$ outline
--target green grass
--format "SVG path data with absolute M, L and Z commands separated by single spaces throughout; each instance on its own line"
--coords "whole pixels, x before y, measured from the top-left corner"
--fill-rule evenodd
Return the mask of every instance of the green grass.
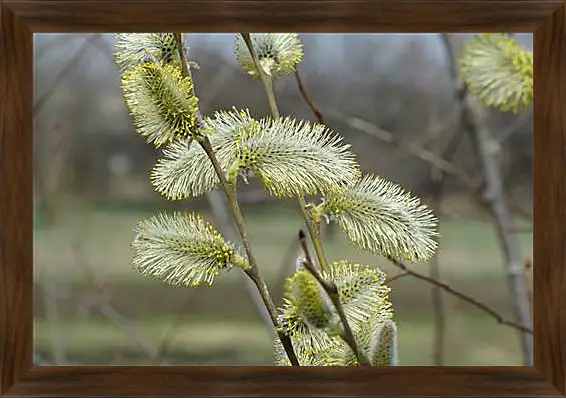
M 271 364 L 271 347 L 267 333 L 246 293 L 241 274 L 236 270 L 218 277 L 213 287 L 188 291 L 143 278 L 132 269 L 130 244 L 133 237 L 133 228 L 140 219 L 151 216 L 153 211 L 134 209 L 85 208 L 70 204 L 57 224 L 52 226 L 37 224 L 35 234 L 35 282 L 54 284 L 63 297 L 56 302 L 61 319 L 56 329 L 63 334 L 70 361 L 83 364 L 146 364 L 147 360 L 126 334 L 85 306 L 86 318 L 76 317 L 82 301 L 93 288 L 85 283 L 85 265 L 94 272 L 95 285 L 102 288 L 104 298 L 126 318 L 137 324 L 140 331 L 154 346 L 158 344 L 187 298 L 191 301 L 180 329 L 171 344 L 171 362 L 178 364 Z M 507 286 L 497 239 L 491 224 L 471 221 L 446 221 L 441 223 L 441 249 L 439 253 L 443 279 L 453 286 L 485 302 L 506 316 L 510 314 Z M 451 296 L 444 296 L 449 320 L 446 347 L 447 365 L 520 365 L 519 347 L 515 331 L 499 324 L 489 316 Z M 293 257 L 287 265 L 281 263 L 303 225 L 298 212 L 294 207 L 259 207 L 244 210 L 254 251 L 274 297 L 281 291 L 281 277 L 290 274 L 294 264 Z M 408 277 L 393 282 L 392 300 L 399 325 L 401 362 L 405 365 L 429 365 L 431 361 L 433 327 L 430 303 L 431 286 Z M 348 259 L 381 267 L 390 275 L 399 272 L 385 260 L 357 250 L 343 237 L 337 236 L 336 240 L 326 243 L 327 257 L 331 260 Z M 51 343 L 43 297 L 36 294 L 36 342 L 41 351 L 49 355 Z M 520 234 L 524 255 L 532 253 L 532 234 Z M 420 264 L 413 268 L 428 274 L 428 265 Z
M 264 325 L 256 321 L 194 320 L 189 316 L 173 335 L 169 336 L 170 323 L 162 319 L 145 319 L 136 323 L 140 335 L 155 348 L 159 348 L 166 337 L 170 337 L 166 359 L 167 364 L 191 365 L 196 364 L 225 365 L 270 365 L 272 361 L 272 349 L 270 337 Z M 512 331 L 481 315 L 451 313 L 447 332 L 446 353 L 446 365 L 518 365 L 521 361 L 518 350 L 518 344 Z M 130 337 L 106 320 L 96 318 L 83 322 L 66 322 L 57 325 L 56 334 L 62 339 L 68 362 L 96 365 L 121 364 L 152 364 L 149 358 Z M 430 319 L 401 315 L 397 317 L 400 344 L 399 353 L 401 365 L 431 365 L 432 349 L 433 331 Z M 51 355 L 50 329 L 45 320 L 38 320 L 36 324 L 36 346 L 48 359 Z
M 82 278 L 82 270 L 76 266 L 77 258 L 72 246 L 78 244 L 82 247 L 80 256 L 96 270 L 96 274 L 105 279 L 124 279 L 135 282 L 140 280 L 130 266 L 131 254 L 130 244 L 133 238 L 133 228 L 140 219 L 151 216 L 154 212 L 144 211 L 115 211 L 104 209 L 93 209 L 65 213 L 57 226 L 36 229 L 36 271 L 46 278 L 54 278 L 58 281 L 71 281 Z M 441 225 L 442 242 L 439 253 L 448 275 L 455 274 L 472 278 L 483 278 L 501 274 L 502 261 L 495 232 L 489 224 L 473 221 L 444 221 Z M 297 230 L 303 227 L 301 216 L 293 209 L 279 208 L 250 212 L 248 208 L 246 214 L 252 244 L 263 272 L 268 278 L 277 275 L 284 255 L 297 236 Z M 334 241 L 326 244 L 326 250 L 329 260 L 350 259 L 383 267 L 387 262 L 377 259 L 374 255 L 357 250 L 344 237 L 340 236 Z M 532 234 L 520 234 L 520 239 L 525 253 L 529 255 L 532 251 Z M 425 269 L 422 265 L 416 266 Z

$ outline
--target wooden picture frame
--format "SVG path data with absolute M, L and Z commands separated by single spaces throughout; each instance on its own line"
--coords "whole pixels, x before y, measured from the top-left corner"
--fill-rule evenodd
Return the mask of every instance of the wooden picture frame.
M 11 396 L 133 396 L 140 397 L 309 396 L 404 397 L 425 396 L 558 397 L 566 394 L 566 26 L 566 9 L 563 0 L 426 0 L 394 1 L 344 0 L 266 1 L 232 0 L 217 1 L 165 0 L 97 0 L 83 1 L 61 0 L 0 0 L 0 219 L 0 394 Z M 32 362 L 33 233 L 32 228 L 32 134 L 33 34 L 43 32 L 145 32 L 150 31 L 217 32 L 263 31 L 276 32 L 534 32 L 535 81 L 534 122 L 535 126 L 534 205 L 534 324 L 535 367 L 393 367 L 389 368 L 203 367 L 33 367 Z

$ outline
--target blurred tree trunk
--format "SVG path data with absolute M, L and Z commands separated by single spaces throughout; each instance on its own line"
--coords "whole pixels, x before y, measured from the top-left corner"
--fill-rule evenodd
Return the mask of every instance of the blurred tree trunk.
M 532 320 L 527 287 L 525 282 L 522 255 L 513 217 L 509 210 L 505 194 L 502 174 L 497 157 L 498 149 L 498 144 L 487 127 L 484 108 L 475 101 L 464 88 L 458 76 L 456 43 L 443 33 L 443 42 L 453 82 L 457 90 L 461 113 L 461 127 L 471 138 L 474 153 L 482 170 L 483 189 L 482 198 L 490 211 L 504 259 L 513 308 L 517 322 L 523 326 L 532 329 Z M 524 365 L 533 365 L 533 338 L 531 334 L 524 332 L 519 332 Z
M 472 138 L 475 152 L 482 166 L 484 176 L 483 199 L 490 210 L 506 265 L 508 281 L 511 293 L 512 301 L 517 320 L 522 325 L 532 329 L 532 322 L 528 291 L 525 283 L 523 261 L 519 240 L 515 232 L 516 230 L 515 223 L 508 207 L 503 187 L 503 181 L 496 157 L 497 147 L 493 145 L 495 142 L 489 131 L 482 122 L 482 109 L 476 106 L 470 106 L 470 118 L 468 131 Z M 524 365 L 533 365 L 533 336 L 526 333 L 521 333 L 521 343 Z M 473 119 L 480 120 L 474 123 Z

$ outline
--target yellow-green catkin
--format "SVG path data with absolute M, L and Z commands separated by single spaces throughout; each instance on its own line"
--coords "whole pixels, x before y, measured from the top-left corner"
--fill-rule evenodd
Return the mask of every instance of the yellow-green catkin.
M 505 112 L 516 112 L 531 104 L 533 97 L 533 53 L 522 46 L 514 39 L 504 34 L 488 34 L 475 37 L 466 47 L 460 59 L 460 69 L 463 79 L 470 91 L 485 105 L 497 108 Z
M 291 291 L 299 313 L 307 323 L 317 328 L 324 328 L 328 326 L 331 318 L 331 315 L 325 302 L 322 296 L 321 287 L 312 274 L 307 270 L 301 270 L 292 277 L 291 287 Z
M 176 138 L 185 138 L 198 133 L 198 98 L 193 95 L 193 85 L 190 77 L 182 77 L 180 68 L 170 65 L 152 63 L 147 62 L 131 68 L 122 75 L 121 80 L 124 97 L 138 133 L 146 138 L 148 142 L 152 142 L 158 147 L 169 143 Z
M 391 320 L 387 320 L 375 330 L 374 335 L 370 344 L 370 361 L 373 366 L 392 366 L 397 364 L 397 331 L 395 323 Z

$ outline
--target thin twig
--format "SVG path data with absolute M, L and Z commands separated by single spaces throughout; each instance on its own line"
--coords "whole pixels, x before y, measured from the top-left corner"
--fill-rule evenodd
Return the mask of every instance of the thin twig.
M 307 92 L 303 84 L 303 82 L 297 69 L 294 74 L 295 76 L 299 91 L 301 95 L 308 107 L 311 111 L 319 124 L 324 124 L 324 117 L 322 113 L 314 104 Z M 327 238 L 333 236 L 336 230 L 337 224 L 333 221 L 328 224 L 328 228 Z M 318 244 L 317 243 L 318 247 L 315 246 L 315 250 L 317 252 L 317 257 L 325 259 L 324 252 L 320 240 L 317 240 Z M 311 233 L 310 229 L 312 228 L 311 224 L 307 222 L 307 229 L 309 229 L 309 233 L 311 236 L 316 235 L 320 236 L 320 232 L 316 233 Z M 306 218 L 305 220 L 310 219 L 310 216 L 304 214 L 303 209 L 307 209 L 301 205 L 301 210 Z M 321 255 L 318 255 L 319 251 Z M 313 244 L 315 242 L 313 239 Z
M 385 284 L 390 284 L 390 283 L 395 281 L 408 275 L 409 275 L 409 273 L 405 271 L 403 271 L 393 276 L 388 278 L 385 280 Z
M 197 138 L 198 141 L 210 160 L 219 179 L 222 187 L 228 200 L 230 210 L 239 233 L 250 265 L 249 269 L 245 271 L 255 284 L 264 303 L 269 313 L 270 317 L 292 366 L 299 366 L 298 360 L 294 351 L 290 337 L 281 331 L 276 309 L 270 294 L 266 283 L 259 272 L 259 268 L 251 247 L 247 234 L 246 224 L 238 203 L 235 185 L 228 182 L 211 145 L 210 141 L 207 136 Z M 190 77 L 190 71 L 188 68 L 182 43 L 182 38 L 180 33 L 175 33 L 175 38 L 181 62 L 183 75 Z
M 344 122 L 354 129 L 364 132 L 385 142 L 396 145 L 400 147 L 424 161 L 432 165 L 446 174 L 457 178 L 467 186 L 472 189 L 477 190 L 478 184 L 468 173 L 434 153 L 426 149 L 411 142 L 397 139 L 394 134 L 379 127 L 365 120 L 355 117 L 350 117 L 337 110 L 325 110 L 325 114 Z
M 65 365 L 67 362 L 66 350 L 64 342 L 65 338 L 65 331 L 61 327 L 61 319 L 59 309 L 58 298 L 53 295 L 57 290 L 56 282 L 42 283 L 43 298 L 45 309 L 51 344 L 53 360 L 53 365 Z
M 33 112 L 34 118 L 41 111 L 48 101 L 53 95 L 58 87 L 64 80 L 68 75 L 71 70 L 76 67 L 84 55 L 85 55 L 88 48 L 88 44 L 96 40 L 99 35 L 96 35 L 89 38 L 82 44 L 80 48 L 64 68 L 60 72 L 57 76 L 52 86 L 47 90 L 43 94 L 35 103 L 33 108 Z
M 215 220 L 216 220 L 220 232 L 227 240 L 241 244 L 238 234 L 234 227 L 226 198 L 220 191 L 216 190 L 206 195 L 208 201 Z M 245 274 L 239 274 L 243 281 L 246 291 L 251 300 L 256 307 L 269 331 L 271 335 L 274 333 L 272 325 L 271 319 L 255 285 Z
M 73 244 L 72 248 L 76 263 L 82 270 L 85 279 L 93 295 L 91 299 L 91 304 L 98 312 L 126 334 L 131 339 L 135 342 L 138 346 L 148 357 L 151 361 L 156 361 L 158 353 L 154 346 L 143 336 L 136 326 L 114 309 L 107 301 L 100 299 L 101 287 L 96 287 L 94 280 L 94 272 L 83 255 L 81 244 L 77 241 Z
M 324 123 L 323 116 L 322 112 L 314 105 L 302 83 L 298 70 L 296 70 L 294 75 L 296 79 L 299 90 L 304 100 L 309 108 L 312 112 L 319 123 Z
M 157 353 L 156 360 L 154 364 L 158 365 L 163 363 L 168 351 L 170 345 L 176 331 L 181 325 L 183 321 L 183 317 L 190 308 L 194 300 L 194 295 L 190 295 L 190 296 L 186 298 L 183 304 L 177 314 L 175 319 L 157 347 Z
M 505 318 L 487 305 L 465 294 L 458 291 L 447 284 L 425 275 L 418 273 L 411 269 L 402 262 L 390 257 L 387 258 L 396 266 L 401 269 L 404 273 L 403 275 L 395 276 L 395 279 L 409 275 L 437 286 L 449 293 L 473 305 L 489 314 L 497 320 L 500 324 L 504 324 L 526 333 L 533 334 L 533 330 Z
M 246 45 L 254 63 L 254 65 L 257 70 L 265 89 L 266 94 L 268 98 L 268 102 L 272 116 L 276 119 L 280 117 L 280 114 L 277 105 L 274 93 L 272 84 L 272 80 L 268 77 L 260 63 L 254 47 L 249 33 L 240 33 Z
M 530 280 L 532 276 L 533 270 L 533 264 L 531 259 L 526 257 L 525 262 L 524 272 L 525 280 L 525 286 L 530 287 Z M 528 288 L 527 291 L 527 296 L 531 311 L 531 315 L 533 315 L 533 293 L 531 288 Z
M 237 228 L 241 238 L 251 267 L 245 271 L 248 275 L 255 283 L 270 314 L 271 319 L 275 327 L 279 327 L 279 323 L 276 314 L 276 309 L 270 296 L 265 282 L 259 273 L 259 268 L 251 247 L 248 237 L 245 221 L 237 200 L 235 186 L 228 182 L 212 148 L 212 146 L 207 136 L 199 140 L 202 147 L 211 161 L 214 169 L 221 182 L 228 200 L 229 206 Z
M 367 366 L 371 365 L 367 358 L 359 348 L 357 344 L 352 330 L 347 319 L 342 305 L 340 301 L 337 287 L 333 282 L 325 280 L 313 265 L 308 249 L 306 241 L 306 234 L 300 229 L 299 236 L 299 240 L 305 256 L 305 260 L 303 261 L 303 265 L 315 278 L 322 287 L 332 302 L 338 314 L 343 327 L 343 338 L 355 355 L 359 363 Z

